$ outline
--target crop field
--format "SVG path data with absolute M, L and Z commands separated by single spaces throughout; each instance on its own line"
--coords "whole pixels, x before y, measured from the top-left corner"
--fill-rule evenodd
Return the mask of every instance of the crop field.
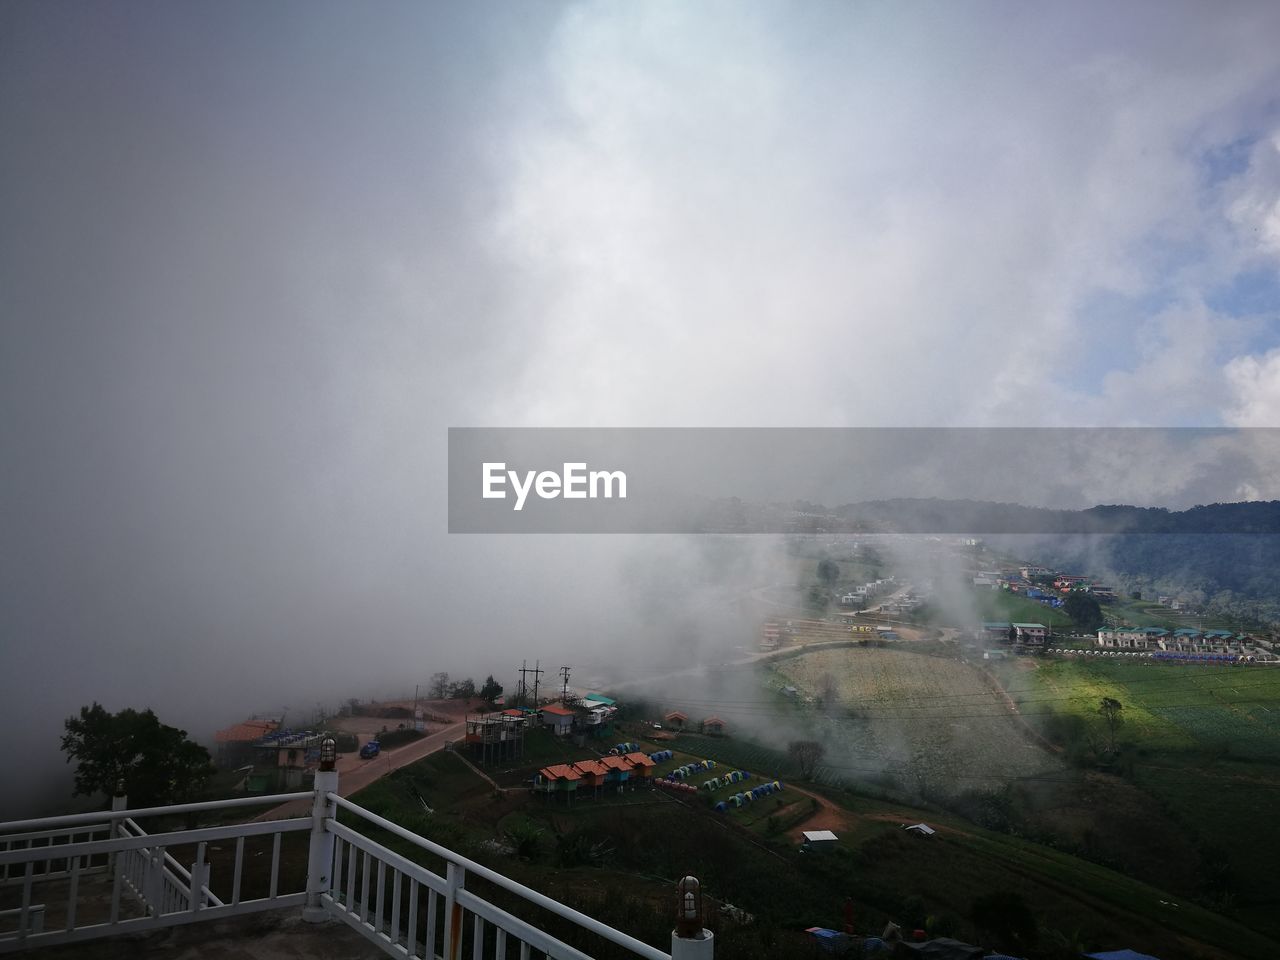
M 826 711 L 815 722 L 815 737 L 826 745 L 825 767 L 819 770 L 817 780 L 889 782 L 910 789 L 946 793 L 996 788 L 1011 778 L 1058 776 L 1063 768 L 1060 759 L 1030 741 L 1000 696 L 989 688 L 977 668 L 963 662 L 891 649 L 855 648 L 819 651 L 779 663 L 776 671 L 808 697 L 827 701 Z
M 1122 738 L 1150 750 L 1224 750 L 1237 757 L 1280 761 L 1280 671 L 1263 666 L 1212 666 L 1157 663 L 1140 659 L 1128 660 L 1069 658 L 1044 664 L 1030 677 L 1012 681 L 1008 689 L 1028 717 L 1044 712 L 1074 713 L 1094 719 L 1102 697 L 1113 697 L 1123 705 Z

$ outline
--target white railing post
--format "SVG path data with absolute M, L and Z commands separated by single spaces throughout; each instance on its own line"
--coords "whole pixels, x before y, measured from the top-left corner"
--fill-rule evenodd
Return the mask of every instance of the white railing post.
M 322 896 L 330 892 L 333 884 L 334 836 L 328 829 L 329 821 L 336 816 L 336 805 L 327 797 L 331 793 L 337 794 L 339 784 L 336 769 L 336 745 L 332 739 L 325 739 L 321 746 L 321 764 L 315 775 L 312 814 L 313 821 L 310 840 L 306 897 L 302 918 L 307 922 L 320 923 L 329 919 L 329 913 L 321 901 Z
M 445 904 L 444 960 L 459 960 L 461 954 L 463 927 L 463 907 L 457 901 L 457 892 L 465 887 L 465 869 L 460 865 L 451 861 L 447 862 Z
M 122 812 L 128 809 L 128 797 L 122 793 L 123 785 L 117 786 L 117 794 L 112 796 L 111 809 L 113 813 Z M 123 818 L 112 817 L 109 822 L 111 827 L 107 839 L 115 839 L 120 833 Z M 108 856 L 108 874 L 113 876 L 117 861 L 117 854 L 111 852 Z

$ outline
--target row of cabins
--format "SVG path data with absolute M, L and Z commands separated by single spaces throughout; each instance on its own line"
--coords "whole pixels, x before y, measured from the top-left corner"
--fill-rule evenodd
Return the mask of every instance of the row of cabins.
M 1181 628 L 1172 631 L 1157 627 L 1139 628 L 1107 628 L 1099 630 L 1097 636 L 1097 646 L 1104 648 L 1131 651 L 1161 651 L 1183 653 L 1213 653 L 1243 655 L 1255 653 L 1260 645 L 1258 639 L 1250 635 L 1224 630 L 1203 631 L 1192 628 Z
M 1026 646 L 1043 646 L 1048 643 L 1051 633 L 1048 627 L 1039 623 L 1024 623 L 1000 621 L 988 621 L 982 623 L 981 632 L 986 639 L 993 642 L 1014 643 Z
M 561 795 L 570 799 L 581 790 L 590 790 L 594 794 L 607 787 L 613 787 L 620 792 L 628 786 L 649 786 L 657 763 L 643 752 L 634 752 L 619 756 L 605 756 L 598 759 L 588 759 L 569 764 L 558 764 L 542 768 L 534 780 L 534 790 L 550 796 Z
M 693 729 L 693 725 L 689 723 L 689 717 L 681 711 L 673 711 L 664 715 L 663 720 L 664 725 L 675 730 L 688 730 Z M 724 720 L 716 716 L 711 716 L 702 720 L 699 726 L 702 733 L 714 735 L 725 735 L 727 731 L 727 726 Z

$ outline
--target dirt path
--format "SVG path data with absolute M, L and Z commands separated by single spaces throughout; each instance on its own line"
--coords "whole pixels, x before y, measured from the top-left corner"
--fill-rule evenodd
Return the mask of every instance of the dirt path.
M 810 798 L 818 803 L 818 809 L 808 818 L 787 832 L 788 837 L 794 841 L 799 842 L 803 839 L 802 835 L 804 831 L 827 830 L 835 832 L 846 829 L 851 825 L 856 815 L 836 805 L 826 797 L 800 789 L 789 783 L 787 789 L 804 797 Z

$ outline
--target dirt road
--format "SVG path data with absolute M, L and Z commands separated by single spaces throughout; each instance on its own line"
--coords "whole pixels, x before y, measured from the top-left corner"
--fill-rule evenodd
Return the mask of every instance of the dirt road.
M 339 758 L 337 765 L 339 776 L 339 796 L 347 797 L 394 770 L 415 762 L 445 747 L 447 743 L 463 736 L 465 722 L 459 722 L 421 739 L 384 753 L 371 760 L 362 760 L 355 754 L 348 754 Z M 304 799 L 283 804 L 268 810 L 254 818 L 255 822 L 308 815 L 312 802 Z

